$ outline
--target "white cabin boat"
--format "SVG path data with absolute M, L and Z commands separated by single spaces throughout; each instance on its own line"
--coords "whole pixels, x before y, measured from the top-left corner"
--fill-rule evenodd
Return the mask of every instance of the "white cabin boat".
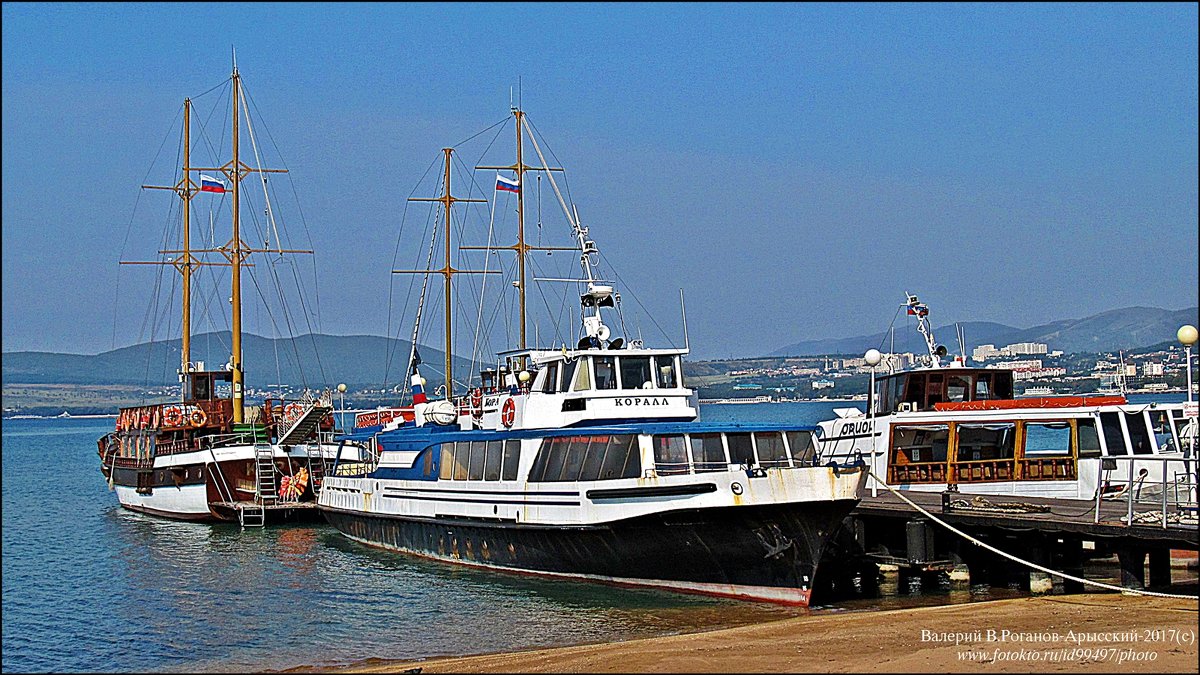
M 926 338 L 929 350 L 926 366 L 875 377 L 865 410 L 839 409 L 837 418 L 821 422 L 823 457 L 842 462 L 862 458 L 873 471 L 867 485 L 876 493 L 885 485 L 901 490 L 926 491 L 956 490 L 964 494 L 1020 496 L 1088 500 L 1135 491 L 1145 498 L 1160 499 L 1164 491 L 1173 502 L 1194 504 L 1197 464 L 1193 446 L 1196 418 L 1186 418 L 1184 403 L 1131 403 L 1123 396 L 1070 396 L 1014 398 L 1012 370 L 964 367 L 958 359 L 942 365 L 946 350 L 935 343 L 927 321 L 928 307 L 909 295 L 909 314 L 918 317 L 918 329 Z
M 373 461 L 337 466 L 320 493 L 319 505 L 327 520 L 349 537 L 367 544 L 444 561 L 507 571 L 807 606 L 825 544 L 858 501 L 865 474 L 860 466 L 823 465 L 815 455 L 814 426 L 699 423 L 696 394 L 685 385 L 681 360 L 688 348 L 645 348 L 639 340 L 614 339 L 601 311 L 614 306 L 615 290 L 592 274 L 597 248 L 574 210 L 561 203 L 575 236 L 583 274 L 580 297 L 581 335 L 577 344 L 545 350 L 525 346 L 500 354 L 496 370 L 482 372 L 479 385 L 456 397 L 449 377 L 445 400 L 426 401 L 417 367 L 413 366 L 414 405 L 408 410 L 365 413 L 358 420 L 380 424 L 361 427 L 342 440 Z M 446 154 L 446 219 L 449 223 L 450 152 Z M 522 112 L 514 109 L 519 143 L 523 136 Z M 521 174 L 507 186 L 524 184 Z

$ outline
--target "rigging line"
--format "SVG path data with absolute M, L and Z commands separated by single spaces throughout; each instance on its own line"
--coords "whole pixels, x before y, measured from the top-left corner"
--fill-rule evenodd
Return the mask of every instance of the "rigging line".
M 220 164 L 220 153 L 214 145 L 207 132 L 207 128 L 211 123 L 211 119 L 218 111 L 226 108 L 226 100 L 232 102 L 232 86 L 227 99 L 225 97 L 215 100 L 206 117 L 199 125 L 199 140 L 203 141 L 208 150 L 210 158 L 215 166 Z M 217 145 L 223 146 L 225 135 L 229 121 L 225 116 L 221 116 L 221 131 Z M 227 79 L 227 83 L 232 81 Z
M 482 274 L 480 297 L 476 319 L 471 354 L 472 369 L 469 376 L 469 381 L 480 373 L 476 366 L 479 362 L 479 338 L 482 327 L 482 320 L 484 301 L 486 297 L 486 284 L 489 274 Z M 485 254 L 484 271 L 490 270 L 490 255 L 493 238 L 495 214 L 495 205 L 498 200 L 492 198 L 491 205 Z
M 159 146 L 141 183 L 143 185 L 147 183 L 162 152 L 165 145 L 182 114 L 184 105 L 180 105 L 174 118 L 168 127 Z M 135 200 L 122 242 L 118 259 L 124 257 L 130 237 L 143 191 L 140 187 L 136 193 Z M 116 296 L 114 300 L 114 313 L 112 345 L 115 350 L 116 344 L 116 335 L 118 322 L 117 317 L 117 310 L 119 306 L 119 289 L 120 275 L 118 271 L 117 278 Z M 177 140 L 177 160 L 179 155 L 178 146 L 182 145 L 183 131 L 180 124 Z
M 215 90 L 223 87 L 228 84 L 232 81 L 232 75 L 227 77 L 221 82 L 202 93 L 196 96 L 190 98 L 194 101 L 200 98 L 205 96 Z
M 616 271 L 615 266 L 609 263 L 602 252 L 600 252 L 601 258 L 612 272 L 620 284 L 627 289 L 629 296 L 630 294 L 643 312 L 664 337 L 671 346 L 675 346 L 673 339 L 662 328 L 655 319 L 653 314 L 643 305 L 632 287 L 624 281 Z
M 279 145 L 275 140 L 251 93 L 243 86 L 242 91 L 260 120 L 262 128 L 284 167 L 288 168 L 288 164 Z M 296 182 L 288 172 L 287 181 L 292 190 L 296 205 L 309 247 L 316 251 L 315 244 L 303 210 L 302 204 L 296 186 Z M 318 330 L 321 325 L 320 309 L 321 311 L 320 292 L 321 287 L 318 278 L 318 270 L 315 253 L 312 260 L 314 308 Z M 302 308 L 307 312 L 306 304 L 301 295 Z M 265 186 L 267 182 L 264 173 L 263 182 Z M 279 236 L 276 232 L 277 241 Z
M 883 344 L 887 337 L 889 333 L 892 329 L 900 312 L 901 307 L 897 307 L 892 319 L 887 330 L 885 330 L 881 337 L 880 342 L 878 347 L 878 351 L 883 351 Z
M 456 149 L 460 146 L 468 142 L 494 128 L 497 126 L 507 123 L 512 117 L 511 115 L 507 115 L 506 117 L 494 124 L 451 146 Z
M 387 319 L 385 337 L 390 338 L 385 343 L 385 365 L 382 388 L 386 389 L 393 354 L 397 345 L 389 340 L 393 337 L 392 328 L 393 303 L 395 287 L 395 275 L 389 271 L 388 276 Z M 403 203 L 402 213 L 399 229 L 394 247 L 391 269 L 395 269 L 399 256 L 400 240 L 402 240 L 408 213 L 411 202 L 406 199 Z M 410 192 L 408 198 L 412 197 L 417 191 L 437 162 L 436 156 L 430 163 L 426 170 Z M 412 284 L 414 280 L 410 279 L 409 291 L 406 297 L 405 312 L 407 313 L 408 299 L 411 295 Z M 396 333 L 396 340 L 399 340 L 400 325 L 397 321 Z M 428 229 L 428 214 L 426 220 L 426 232 Z
M 267 174 L 259 170 L 258 174 L 264 197 L 264 205 L 267 222 L 266 233 L 268 237 L 273 231 L 278 249 L 282 250 L 282 243 L 272 210 L 267 185 Z M 246 113 L 245 120 L 251 143 L 252 151 L 258 168 L 262 169 L 263 165 L 257 143 L 252 123 L 252 116 Z M 240 92 L 241 102 L 244 109 L 249 110 L 249 106 L 246 101 L 244 84 Z
M 500 301 L 496 303 L 486 321 L 486 330 L 481 332 L 487 336 L 486 343 L 488 348 L 495 352 L 495 345 L 491 339 L 496 321 L 502 317 L 505 321 L 505 346 L 511 344 L 513 331 L 511 325 L 512 309 L 509 301 L 504 294 L 500 294 Z M 507 279 L 511 279 L 517 264 L 514 258 L 509 264 L 508 272 L 502 275 Z M 500 267 L 503 269 L 503 262 Z M 481 356 L 480 361 L 484 362 Z
M 261 309 L 265 311 L 276 335 L 282 334 L 279 323 L 271 309 L 263 291 L 262 286 L 259 282 L 258 275 L 251 271 L 247 272 L 262 302 Z M 292 348 L 292 354 L 295 358 L 297 371 L 301 379 L 301 385 L 308 389 L 308 379 L 303 369 L 302 360 L 294 340 L 288 340 Z M 295 330 L 291 325 L 290 318 L 284 309 L 284 319 L 288 326 L 289 331 Z M 283 295 L 278 284 L 275 289 L 279 292 L 282 305 L 284 302 Z M 272 342 L 278 347 L 278 338 L 271 338 Z M 267 275 L 274 275 L 273 271 Z
M 529 119 L 527 114 L 525 117 L 525 125 L 529 128 L 546 144 L 546 148 L 558 166 L 566 166 L 557 157 L 549 143 L 533 123 Z M 563 175 L 563 180 L 568 202 L 574 205 L 574 201 L 571 192 L 569 182 L 569 178 L 564 170 Z
M 401 402 L 409 390 L 412 371 L 414 369 L 420 325 L 425 300 L 431 274 L 423 274 L 421 291 L 419 296 L 413 328 L 410 340 L 410 354 L 402 379 Z M 431 229 L 430 242 L 426 264 L 426 269 L 430 269 L 438 233 L 437 220 L 435 219 L 434 225 Z M 411 286 L 415 279 L 411 279 L 409 294 L 411 296 Z M 448 222 L 444 226 L 449 227 Z

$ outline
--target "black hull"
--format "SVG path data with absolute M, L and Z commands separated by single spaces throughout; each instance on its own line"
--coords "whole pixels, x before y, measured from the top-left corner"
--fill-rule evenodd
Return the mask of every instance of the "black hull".
M 456 563 L 491 567 L 513 572 L 572 577 L 619 584 L 653 586 L 688 592 L 807 606 L 818 564 L 829 538 L 858 501 L 856 500 L 682 510 L 649 515 L 596 526 L 549 526 L 448 518 L 426 519 L 385 516 L 321 507 L 327 521 L 349 537 L 367 544 Z

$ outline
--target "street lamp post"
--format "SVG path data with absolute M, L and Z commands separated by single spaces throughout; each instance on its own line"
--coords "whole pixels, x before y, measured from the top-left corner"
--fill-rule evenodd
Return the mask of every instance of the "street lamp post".
M 344 403 L 344 393 L 347 389 L 347 385 L 343 383 L 339 383 L 337 386 L 337 390 L 339 393 L 339 410 L 342 426 L 345 427 L 345 423 L 344 416 L 345 412 Z
M 1190 449 L 1195 450 L 1196 427 L 1198 422 L 1196 405 L 1192 394 L 1192 373 L 1191 356 L 1192 346 L 1197 342 L 1198 336 L 1197 327 L 1190 325 L 1184 325 L 1177 331 L 1177 338 L 1184 347 L 1185 351 L 1185 357 L 1187 404 L 1185 416 L 1191 416 L 1190 429 Z
M 876 349 L 869 349 L 864 355 L 864 360 L 870 367 L 870 383 L 868 393 L 866 414 L 868 418 L 873 420 L 875 413 L 875 370 L 877 365 L 881 362 L 882 356 L 880 352 Z M 872 481 L 872 497 L 878 497 L 878 480 L 877 478 Z M 872 453 L 871 467 L 874 471 L 873 451 Z
M 1185 470 L 1192 478 L 1190 501 L 1194 504 L 1196 500 L 1197 483 L 1200 483 L 1200 476 L 1193 475 L 1188 468 L 1186 458 L 1195 453 L 1196 445 L 1197 426 L 1200 422 L 1192 392 L 1191 354 L 1192 346 L 1197 342 L 1198 334 L 1196 327 L 1191 325 L 1184 325 L 1177 331 L 1177 338 L 1185 349 L 1185 357 L 1187 400 L 1185 407 L 1185 419 L 1190 418 L 1186 426 L 1188 433 L 1187 447 L 1185 451 Z M 1200 473 L 1200 461 L 1195 469 Z

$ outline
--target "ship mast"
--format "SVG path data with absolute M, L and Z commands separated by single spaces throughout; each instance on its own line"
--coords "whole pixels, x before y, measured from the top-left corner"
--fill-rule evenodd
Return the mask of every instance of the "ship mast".
M 442 148 L 445 155 L 444 182 L 444 191 L 441 196 L 429 198 L 410 198 L 409 201 L 428 202 L 441 202 L 444 207 L 444 264 L 441 269 L 431 270 L 393 270 L 392 273 L 409 274 L 440 274 L 444 276 L 445 310 L 445 396 L 448 401 L 453 398 L 453 352 L 452 313 L 452 277 L 456 274 L 498 274 L 498 271 L 476 270 L 464 270 L 453 268 L 451 261 L 451 208 L 454 203 L 461 202 L 487 203 L 485 199 L 474 199 L 453 197 L 451 191 L 451 168 L 453 148 Z
M 221 167 L 188 167 L 189 172 L 214 171 L 221 172 L 230 181 L 232 188 L 232 237 L 224 246 L 212 249 L 198 249 L 191 252 L 219 253 L 227 260 L 226 264 L 232 268 L 231 281 L 231 353 L 228 368 L 231 372 L 233 423 L 240 424 L 245 422 L 244 395 L 244 370 L 242 358 L 242 332 L 241 269 L 249 255 L 256 253 L 288 254 L 293 253 L 312 254 L 312 250 L 254 248 L 247 245 L 240 237 L 240 182 L 251 173 L 287 173 L 286 169 L 253 168 L 240 161 L 239 131 L 243 97 L 240 74 L 235 64 L 232 75 L 233 102 L 232 107 L 232 160 Z M 159 253 L 182 253 L 183 251 L 166 250 Z M 223 265 L 222 263 L 199 263 Z
M 524 165 L 523 155 L 524 111 L 514 106 L 511 111 L 516 121 L 516 163 L 509 166 L 476 166 L 475 169 L 510 170 L 517 174 L 518 187 L 517 192 L 518 230 L 516 244 L 507 247 L 471 246 L 462 246 L 463 250 L 511 250 L 516 253 L 518 262 L 519 322 L 519 349 L 523 351 L 527 349 L 527 321 L 526 298 L 527 281 L 526 258 L 530 250 L 577 250 L 573 247 L 554 247 L 532 246 L 525 243 L 524 217 L 524 176 L 527 171 L 563 171 L 562 167 L 540 167 Z
M 189 179 L 190 163 L 190 121 L 191 99 L 187 98 L 184 103 L 183 152 L 182 178 L 175 186 L 142 185 L 142 189 L 162 189 L 174 191 L 182 199 L 182 249 L 178 251 L 165 251 L 161 253 L 179 253 L 178 257 L 167 262 L 151 261 L 121 261 L 120 264 L 149 264 L 153 265 L 170 264 L 178 270 L 182 277 L 181 367 L 179 372 L 182 381 L 192 369 L 190 354 L 191 332 L 191 276 L 196 266 L 225 266 L 221 263 L 209 263 L 201 262 L 194 257 L 190 248 L 190 201 L 197 193 L 196 185 Z

